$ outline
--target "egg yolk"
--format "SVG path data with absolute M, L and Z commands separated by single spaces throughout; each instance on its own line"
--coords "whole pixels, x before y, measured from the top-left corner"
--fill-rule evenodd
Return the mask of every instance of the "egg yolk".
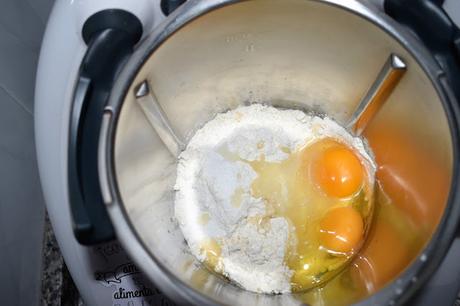
M 315 182 L 328 196 L 342 198 L 351 196 L 357 192 L 361 187 L 364 179 L 363 168 L 359 159 L 353 151 L 342 145 L 334 146 L 326 149 L 313 164 L 313 178 Z
M 363 232 L 364 226 L 362 217 L 353 207 L 340 207 L 330 210 L 320 222 L 320 237 L 321 245 L 331 251 L 342 253 L 348 253 L 355 250 L 359 245 L 363 237 Z

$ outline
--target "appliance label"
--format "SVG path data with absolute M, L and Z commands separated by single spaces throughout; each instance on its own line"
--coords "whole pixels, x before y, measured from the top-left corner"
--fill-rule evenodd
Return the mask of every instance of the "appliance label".
M 95 280 L 101 285 L 105 287 L 112 292 L 112 306 L 145 306 L 149 305 L 156 306 L 176 306 L 140 273 L 141 272 L 129 258 L 121 247 L 116 241 L 92 248 L 97 255 L 98 260 L 97 267 L 101 269 L 94 273 Z

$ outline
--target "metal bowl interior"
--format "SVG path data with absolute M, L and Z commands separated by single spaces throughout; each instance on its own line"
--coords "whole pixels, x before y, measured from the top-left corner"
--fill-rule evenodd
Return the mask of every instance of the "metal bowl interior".
M 399 276 L 416 276 L 424 261 L 422 255 L 442 221 L 454 174 L 454 125 L 448 102 L 435 78 L 436 67 L 422 47 L 384 17 L 355 1 L 340 5 L 329 1 L 286 0 L 221 1 L 213 0 L 208 2 L 191 1 L 173 15 L 155 32 L 143 42 L 127 64 L 113 91 L 110 104 L 114 120 L 109 126 L 111 138 L 107 145 L 112 190 L 117 201 L 109 211 L 121 241 L 147 275 L 168 293 L 196 303 L 238 305 L 295 305 L 303 303 L 335 305 L 348 304 L 374 297 L 377 292 Z M 368 241 L 355 262 L 322 289 L 294 295 L 261 295 L 246 291 L 203 268 L 190 253 L 174 216 L 174 190 L 176 161 L 144 115 L 136 99 L 137 86 L 146 80 L 171 125 L 183 139 L 188 140 L 197 129 L 218 113 L 249 103 L 263 103 L 284 108 L 293 108 L 324 113 L 345 125 L 391 52 L 403 58 L 408 68 L 403 78 L 364 133 L 379 166 L 377 177 L 383 190 L 377 196 L 382 197 Z M 380 296 L 387 302 L 396 295 L 388 285 Z M 395 225 L 387 213 L 395 209 L 402 221 Z M 397 284 L 401 290 L 415 284 L 404 281 Z

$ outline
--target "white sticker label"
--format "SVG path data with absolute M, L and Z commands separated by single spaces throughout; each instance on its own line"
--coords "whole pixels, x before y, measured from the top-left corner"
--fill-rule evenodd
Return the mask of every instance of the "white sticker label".
M 112 298 L 113 306 L 145 306 L 149 305 L 156 306 L 175 306 L 172 302 L 157 289 L 143 276 L 141 272 L 129 259 L 118 243 L 114 242 L 97 247 L 93 250 L 99 255 L 100 261 L 97 266 L 101 267 L 102 271 L 95 271 L 95 279 L 103 286 L 112 291 Z

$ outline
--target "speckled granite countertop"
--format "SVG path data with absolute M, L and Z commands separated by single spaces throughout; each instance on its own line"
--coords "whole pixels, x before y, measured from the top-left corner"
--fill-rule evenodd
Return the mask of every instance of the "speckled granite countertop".
M 62 256 L 52 228 L 48 219 L 46 217 L 43 247 L 43 253 L 41 295 L 41 305 L 46 306 L 81 306 L 86 305 L 81 298 L 66 266 Z M 110 271 L 102 274 L 104 279 L 97 280 L 106 285 L 100 287 L 102 299 L 93 299 L 93 304 L 96 300 L 98 305 L 125 305 L 129 306 L 140 305 L 151 305 L 174 306 L 174 304 L 166 297 L 152 284 L 146 281 L 140 273 L 128 273 L 124 275 L 118 275 L 117 279 L 111 268 Z M 118 291 L 127 295 L 129 290 L 132 290 L 133 282 L 140 282 L 135 286 L 134 290 L 138 289 L 137 285 L 141 284 L 144 290 L 149 290 L 149 294 L 142 297 L 141 300 L 134 301 L 132 297 L 125 297 L 117 298 Z M 111 242 L 106 245 L 112 252 L 114 247 L 121 248 L 117 242 Z M 110 295 L 113 295 L 115 300 L 122 299 L 119 302 L 111 301 Z M 106 286 L 111 284 L 111 289 L 107 290 Z M 100 269 L 104 269 L 104 265 L 101 265 Z M 127 266 L 134 267 L 132 263 Z
M 44 237 L 43 242 L 43 261 L 42 284 L 41 289 L 42 297 L 41 304 L 44 306 L 82 306 L 84 305 L 79 296 L 78 292 L 68 271 L 61 254 L 50 223 L 48 217 L 46 216 Z

